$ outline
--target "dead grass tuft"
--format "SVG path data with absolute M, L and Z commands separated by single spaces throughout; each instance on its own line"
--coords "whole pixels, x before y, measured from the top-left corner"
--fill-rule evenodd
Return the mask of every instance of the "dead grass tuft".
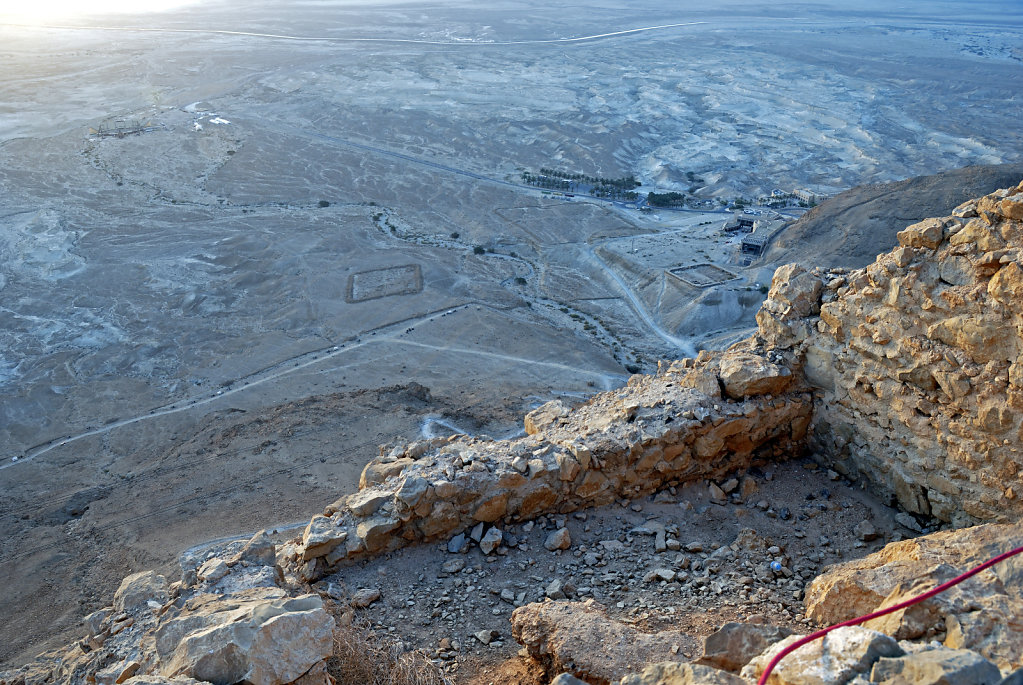
M 341 625 L 335 630 L 333 655 L 327 662 L 327 671 L 341 685 L 451 685 L 450 681 L 444 677 L 439 668 L 420 650 L 406 651 L 402 643 L 385 643 L 375 636 L 366 623 L 353 623 L 349 625 Z

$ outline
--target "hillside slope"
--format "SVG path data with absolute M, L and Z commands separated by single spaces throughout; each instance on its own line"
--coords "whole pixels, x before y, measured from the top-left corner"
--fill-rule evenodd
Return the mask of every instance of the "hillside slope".
M 778 237 L 767 252 L 764 260 L 775 266 L 796 261 L 806 266 L 860 268 L 872 262 L 878 253 L 892 249 L 897 243 L 896 233 L 906 226 L 930 217 L 948 215 L 953 208 L 972 198 L 983 196 L 997 189 L 1015 185 L 1023 175 L 1023 164 L 971 166 L 931 175 L 915 177 L 897 182 L 856 186 L 829 199 L 806 214 Z

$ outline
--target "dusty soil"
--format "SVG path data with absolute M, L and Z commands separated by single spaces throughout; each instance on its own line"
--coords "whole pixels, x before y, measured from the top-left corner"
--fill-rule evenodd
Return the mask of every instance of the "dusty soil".
M 803 586 L 827 565 L 863 556 L 891 541 L 915 534 L 894 521 L 895 510 L 878 503 L 871 494 L 806 460 L 794 460 L 751 473 L 744 497 L 738 485 L 726 503 L 713 503 L 705 482 L 571 515 L 542 517 L 535 522 L 505 527 L 506 543 L 487 556 L 472 542 L 463 554 L 450 554 L 447 543 L 406 549 L 344 570 L 319 582 L 315 588 L 345 604 L 347 597 L 363 587 L 379 590 L 382 597 L 367 609 L 354 609 L 352 618 L 370 620 L 377 638 L 402 642 L 406 649 L 424 649 L 455 683 L 546 683 L 555 674 L 544 674 L 512 638 L 509 619 L 516 606 L 543 600 L 553 580 L 572 588 L 567 599 L 594 599 L 610 616 L 645 632 L 678 631 L 678 653 L 685 659 L 702 655 L 702 638 L 729 621 L 764 621 L 806 633 L 810 627 L 802 615 Z M 571 533 L 571 549 L 551 552 L 543 547 L 547 535 L 564 525 Z M 653 528 L 660 524 L 666 529 L 666 551 L 656 552 Z M 877 537 L 864 542 L 855 528 L 865 520 L 877 530 Z M 660 568 L 681 574 L 670 582 L 648 576 Z M 489 630 L 494 638 L 486 645 L 476 635 Z M 784 569 L 775 573 L 768 566 L 778 560 Z

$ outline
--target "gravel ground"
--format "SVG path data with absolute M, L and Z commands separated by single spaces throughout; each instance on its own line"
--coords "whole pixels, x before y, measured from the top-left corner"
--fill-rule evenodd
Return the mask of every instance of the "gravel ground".
M 406 648 L 426 650 L 455 682 L 534 681 L 538 670 L 526 663 L 511 635 L 509 618 L 516 607 L 546 599 L 594 599 L 613 618 L 648 632 L 678 629 L 678 650 L 682 657 L 699 657 L 703 637 L 729 621 L 765 621 L 806 633 L 808 619 L 802 618 L 802 588 L 827 565 L 863 556 L 914 532 L 895 522 L 896 511 L 875 501 L 870 493 L 807 460 L 796 460 L 716 483 L 703 482 L 650 497 L 501 528 L 498 546 L 487 555 L 473 537 L 479 537 L 487 547 L 487 528 L 468 531 L 460 551 L 459 539 L 404 550 L 346 569 L 320 582 L 317 587 L 345 605 L 369 605 L 345 610 L 354 619 L 369 620 L 378 638 L 401 641 Z M 548 550 L 566 535 L 570 541 L 567 549 Z

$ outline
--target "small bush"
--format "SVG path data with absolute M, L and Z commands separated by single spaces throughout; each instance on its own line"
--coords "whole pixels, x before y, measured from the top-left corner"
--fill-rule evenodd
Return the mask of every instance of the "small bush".
M 486 250 L 483 246 L 479 245 L 475 245 L 473 249 L 474 254 L 479 255 L 483 255 L 486 251 Z
M 324 200 L 320 200 L 317 205 L 321 208 L 326 208 L 330 206 L 330 205 L 329 201 Z
M 457 240 L 460 237 L 460 233 L 456 231 L 450 234 L 450 237 Z

